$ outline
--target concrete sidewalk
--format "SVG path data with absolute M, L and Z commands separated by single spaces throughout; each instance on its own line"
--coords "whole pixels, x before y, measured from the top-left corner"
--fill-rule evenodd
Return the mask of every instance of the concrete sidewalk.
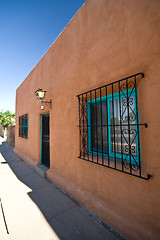
M 50 183 L 47 179 L 41 177 L 29 166 L 26 163 L 13 153 L 13 148 L 8 145 L 3 138 L 0 137 L 0 196 L 1 200 L 0 207 L 0 240 L 55 240 L 59 239 L 70 240 L 113 240 L 124 239 L 110 229 L 103 226 L 99 223 L 74 201 L 59 189 L 54 183 Z

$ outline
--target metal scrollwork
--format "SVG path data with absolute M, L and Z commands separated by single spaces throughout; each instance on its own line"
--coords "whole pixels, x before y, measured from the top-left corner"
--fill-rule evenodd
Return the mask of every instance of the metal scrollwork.
M 133 159 L 132 157 L 131 161 L 132 161 L 130 164 L 129 160 L 125 159 L 123 159 L 123 166 L 127 169 L 133 169 L 131 170 L 136 171 L 140 169 L 141 167 L 137 162 L 134 157 Z
M 135 87 L 135 83 L 134 82 L 130 82 L 128 83 L 122 84 L 120 88 L 122 92 L 123 91 L 127 89 L 134 88 Z
M 87 99 L 83 96 L 80 100 L 80 117 L 79 121 L 80 129 L 80 146 L 81 150 L 80 148 L 81 155 L 85 158 L 86 154 L 87 156 L 88 138 L 88 131 L 86 125 L 87 127 Z
M 126 128 L 122 130 L 123 141 L 125 141 L 124 148 L 124 154 L 126 154 L 126 156 L 123 160 L 123 164 L 126 169 L 133 169 L 131 170 L 136 171 L 141 168 L 140 167 L 135 158 L 136 154 L 136 144 L 135 146 L 136 138 L 137 134 L 136 129 L 130 129 L 130 130 Z M 129 142 L 129 134 L 130 136 L 130 145 Z M 131 164 L 130 162 L 131 159 Z
M 80 103 L 80 124 L 81 122 L 80 126 L 81 125 L 85 123 L 86 125 L 87 119 L 87 102 L 85 98 L 83 98 L 83 101 L 81 98 Z
M 81 150 L 81 154 L 84 158 L 86 156 L 87 152 L 87 140 L 88 142 L 87 133 L 87 129 L 85 129 L 81 128 L 80 131 L 81 136 L 80 139 Z
M 126 128 L 122 130 L 122 137 L 125 141 L 128 145 L 129 144 L 129 140 L 128 139 L 130 134 L 130 142 L 131 140 L 130 145 L 132 145 L 133 144 L 136 138 L 137 133 L 136 129 L 130 129 L 130 130 L 127 128 Z
M 127 97 L 123 98 L 123 102 L 122 100 L 123 103 L 123 106 L 133 105 L 133 97 L 131 96 L 130 95 L 127 99 Z
M 131 146 L 131 144 L 129 147 L 129 143 L 128 145 L 125 145 L 125 153 L 129 153 L 131 156 L 131 154 L 135 154 L 136 153 L 135 150 L 135 146 Z
M 122 122 L 132 122 L 136 120 L 136 116 L 135 111 L 132 107 L 134 105 L 133 103 L 134 99 L 133 96 L 127 96 L 129 97 L 124 97 L 122 100 L 123 107 L 124 107 L 121 117 Z M 129 109 L 129 117 L 128 114 L 128 107 Z
M 121 121 L 124 122 L 132 122 L 136 120 L 136 116 L 134 106 L 134 98 L 133 93 L 135 89 L 135 84 L 134 82 L 130 82 L 128 83 L 123 84 L 120 86 L 120 90 L 122 95 L 122 108 Z M 129 93 L 128 94 L 128 89 L 131 89 Z M 127 92 L 125 91 L 126 89 L 127 91 Z

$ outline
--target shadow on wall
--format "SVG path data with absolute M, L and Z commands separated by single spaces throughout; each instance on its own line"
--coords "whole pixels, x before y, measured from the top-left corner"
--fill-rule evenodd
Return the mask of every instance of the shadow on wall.
M 13 147 L 8 145 L 6 142 L 2 142 L 2 145 L 0 145 L 0 151 L 2 155 L 6 162 L 2 162 L 1 164 L 7 163 L 18 179 L 24 184 L 33 190 L 27 194 L 38 207 L 54 231 L 60 239 L 69 240 L 77 239 L 78 240 L 86 239 L 90 240 L 103 239 L 108 239 L 113 240 L 124 239 L 116 233 L 109 228 L 107 229 L 103 227 L 84 211 L 80 208 L 76 202 L 72 200 L 53 183 L 49 182 L 48 180 L 41 177 L 29 166 L 13 152 Z

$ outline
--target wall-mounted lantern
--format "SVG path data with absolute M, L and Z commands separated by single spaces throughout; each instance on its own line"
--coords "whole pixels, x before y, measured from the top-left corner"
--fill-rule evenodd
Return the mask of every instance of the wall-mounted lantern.
M 45 104 L 45 105 L 51 108 L 52 108 L 52 100 L 48 101 L 43 101 L 44 97 L 45 97 L 46 91 L 42 90 L 43 89 L 39 89 L 35 91 L 35 93 L 40 103 L 41 102 Z

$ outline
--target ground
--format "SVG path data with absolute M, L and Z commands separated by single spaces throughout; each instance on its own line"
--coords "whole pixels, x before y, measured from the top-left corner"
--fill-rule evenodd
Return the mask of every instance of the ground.
M 123 239 L 123 238 L 107 226 L 105 227 L 88 214 L 86 210 L 79 205 L 53 183 L 49 182 L 46 178 L 43 178 L 36 173 L 34 169 L 29 166 L 21 159 L 13 153 L 13 148 L 8 145 L 2 137 L 0 137 L 0 196 L 1 200 L 0 205 L 0 240 L 56 240 L 60 239 L 65 240 L 114 240 Z

